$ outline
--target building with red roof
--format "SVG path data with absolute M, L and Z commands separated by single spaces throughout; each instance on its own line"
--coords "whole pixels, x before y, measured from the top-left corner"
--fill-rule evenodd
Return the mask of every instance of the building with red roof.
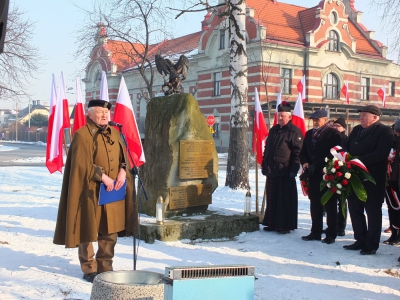
M 366 30 L 361 21 L 362 12 L 356 11 L 356 0 L 315 0 L 316 5 L 312 7 L 304 7 L 277 0 L 246 0 L 247 5 L 246 16 L 249 99 L 249 111 L 253 110 L 253 100 L 255 87 L 260 93 L 260 100 L 264 107 L 270 105 L 272 123 L 277 94 L 282 90 L 282 99 L 294 103 L 298 93 L 296 85 L 305 74 L 306 81 L 306 100 L 304 107 L 306 118 L 314 110 L 323 107 L 329 109 L 331 118 L 343 117 L 347 118 L 350 128 L 358 124 L 357 108 L 371 103 L 383 107 L 377 92 L 382 86 L 386 85 L 386 109 L 382 109 L 384 122 L 392 123 L 399 114 L 398 96 L 400 92 L 398 73 L 398 66 L 386 58 L 387 47 L 380 42 L 373 39 L 373 31 Z M 169 56 L 184 54 L 190 58 L 189 75 L 182 85 L 183 91 L 194 94 L 204 115 L 216 115 L 218 123 L 218 133 L 216 137 L 216 145 L 226 147 L 228 142 L 231 105 L 231 93 L 229 69 L 229 33 L 227 20 L 209 12 L 199 26 L 201 30 L 186 36 L 150 45 L 149 56 L 150 61 L 158 54 Z M 127 43 L 108 40 L 105 30 L 101 28 L 98 43 L 93 49 L 92 58 L 86 72 L 86 98 L 89 100 L 99 96 L 101 70 L 107 71 L 110 100 L 115 101 L 117 97 L 120 75 L 124 75 L 139 120 L 145 116 L 148 95 L 137 68 L 137 61 L 121 54 L 120 49 L 129 50 L 131 46 Z M 153 96 L 162 89 L 163 77 L 157 73 L 153 86 Z M 346 103 L 345 97 L 340 91 L 346 81 L 348 81 L 350 104 Z M 220 7 L 219 12 L 223 11 L 226 7 Z

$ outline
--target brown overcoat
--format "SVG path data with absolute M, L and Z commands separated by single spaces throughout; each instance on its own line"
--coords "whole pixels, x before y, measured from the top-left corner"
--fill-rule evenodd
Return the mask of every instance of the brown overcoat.
M 125 151 L 119 133 L 115 128 L 107 126 L 111 143 L 105 136 L 100 133 L 99 128 L 87 117 L 87 124 L 75 132 L 69 149 L 65 167 L 53 244 L 65 245 L 66 248 L 73 248 L 84 242 L 97 241 L 98 232 L 107 233 L 113 233 L 125 231 L 126 235 L 132 235 L 133 229 L 133 206 L 134 184 L 127 165 L 126 169 L 127 187 L 125 200 L 99 206 L 98 199 L 102 171 L 111 178 L 116 179 L 120 168 L 127 162 Z

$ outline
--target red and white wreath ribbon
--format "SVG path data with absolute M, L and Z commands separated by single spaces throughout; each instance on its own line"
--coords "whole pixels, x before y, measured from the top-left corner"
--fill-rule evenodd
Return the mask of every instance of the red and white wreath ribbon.
M 353 165 L 354 165 L 362 169 L 367 172 L 368 172 L 368 170 L 364 164 L 358 159 L 353 159 L 349 160 L 349 154 L 341 149 L 343 148 L 339 146 L 336 146 L 330 149 L 331 154 L 340 161 L 344 162 L 342 163 L 347 163 Z

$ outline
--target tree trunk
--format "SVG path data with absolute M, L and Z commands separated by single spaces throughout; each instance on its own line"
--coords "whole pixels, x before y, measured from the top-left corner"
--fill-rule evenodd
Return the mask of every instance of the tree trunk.
M 231 107 L 230 132 L 226 180 L 225 185 L 233 189 L 243 188 L 244 189 L 249 189 L 249 180 L 248 176 L 249 168 L 248 158 L 249 154 L 248 95 L 246 39 L 245 23 L 246 19 L 246 4 L 245 0 L 229 0 L 228 4 L 230 24 L 230 69 L 231 91 Z

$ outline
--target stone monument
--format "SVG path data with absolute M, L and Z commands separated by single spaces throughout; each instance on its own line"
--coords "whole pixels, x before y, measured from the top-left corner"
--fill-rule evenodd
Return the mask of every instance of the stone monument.
M 197 101 L 191 94 L 174 94 L 169 96 L 152 98 L 147 107 L 145 139 L 143 147 L 145 152 L 146 162 L 141 168 L 140 174 L 149 197 L 149 201 L 142 200 L 140 212 L 152 216 L 156 216 L 156 201 L 160 195 L 165 201 L 165 213 L 166 217 L 178 215 L 188 215 L 205 212 L 212 200 L 212 194 L 218 186 L 218 157 L 214 141 L 211 135 L 204 116 L 200 111 Z

